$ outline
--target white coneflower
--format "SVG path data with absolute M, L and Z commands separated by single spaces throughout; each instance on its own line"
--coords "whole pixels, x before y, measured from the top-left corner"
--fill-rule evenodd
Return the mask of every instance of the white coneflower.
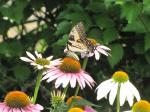
M 37 67 L 37 69 L 49 68 L 60 65 L 61 61 L 61 59 L 58 59 L 52 60 L 53 56 L 50 56 L 46 58 L 43 58 L 41 54 L 39 54 L 36 50 L 35 53 L 36 57 L 29 52 L 27 50 L 26 53 L 28 57 L 20 57 L 20 59 L 26 62 L 28 62 L 32 65 L 36 67 Z
M 109 102 L 112 106 L 113 104 L 117 94 L 118 88 L 119 86 L 117 85 L 120 85 L 120 99 L 119 97 L 120 102 L 120 106 L 122 106 L 125 102 L 126 99 L 131 107 L 133 105 L 133 101 L 134 97 L 134 95 L 138 102 L 140 99 L 140 95 L 138 91 L 133 84 L 129 81 L 129 77 L 128 77 L 127 73 L 126 73 L 122 71 L 118 71 L 114 73 L 111 79 L 109 79 L 103 82 L 96 88 L 97 92 L 97 100 L 103 99 L 102 98 L 107 96 L 108 92 L 109 94 Z

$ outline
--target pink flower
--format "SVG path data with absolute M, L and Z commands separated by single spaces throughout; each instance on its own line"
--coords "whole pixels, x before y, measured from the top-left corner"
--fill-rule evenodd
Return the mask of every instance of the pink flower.
M 92 108 L 88 106 L 84 106 L 84 112 L 98 112 Z
M 77 82 L 80 85 L 81 89 L 85 88 L 86 84 L 91 88 L 94 86 L 95 82 L 91 76 L 83 70 L 82 71 L 81 66 L 79 62 L 79 61 L 72 58 L 66 57 L 68 58 L 64 58 L 62 63 L 59 67 L 55 67 L 50 69 L 46 72 L 45 73 L 43 78 L 41 79 L 44 80 L 46 79 L 48 83 L 56 79 L 55 86 L 57 88 L 61 85 L 62 85 L 64 89 L 70 82 L 70 84 L 73 89 L 76 85 Z
M 42 109 L 43 111 L 43 107 L 41 105 L 37 104 L 32 104 L 29 98 L 24 92 L 18 91 L 12 91 L 8 93 L 5 98 L 4 102 L 0 103 L 0 112 L 41 112 Z

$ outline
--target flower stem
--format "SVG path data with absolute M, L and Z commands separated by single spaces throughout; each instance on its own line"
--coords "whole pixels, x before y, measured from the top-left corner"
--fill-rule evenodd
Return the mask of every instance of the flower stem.
M 66 95 L 68 88 L 68 84 L 65 89 L 64 87 L 63 93 Z
M 34 92 L 33 101 L 32 100 L 33 104 L 35 104 L 37 97 L 40 85 L 41 79 L 42 79 L 42 75 L 43 71 L 41 71 L 43 70 L 39 71 L 36 83 Z
M 85 59 L 84 57 L 83 66 L 82 64 L 82 69 L 85 70 L 88 60 L 88 57 L 86 57 Z
M 121 86 L 119 82 L 118 86 L 117 95 L 117 112 L 120 112 L 120 88 Z
M 85 59 L 84 57 L 83 66 L 82 64 L 82 69 L 85 70 L 88 60 L 88 57 L 86 57 Z M 79 84 L 78 84 L 76 89 L 75 92 L 74 96 L 77 96 L 80 88 Z

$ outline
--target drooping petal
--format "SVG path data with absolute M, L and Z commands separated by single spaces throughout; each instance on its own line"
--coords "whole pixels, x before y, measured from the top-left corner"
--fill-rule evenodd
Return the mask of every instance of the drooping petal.
M 120 106 L 123 106 L 124 102 L 125 104 L 126 97 L 128 93 L 127 94 L 128 90 L 127 92 L 126 87 L 124 83 L 122 83 L 120 89 Z
M 99 100 L 104 97 L 109 93 L 112 88 L 112 86 L 116 83 L 112 82 L 112 79 L 108 79 L 110 80 L 107 80 L 103 82 L 96 88 L 97 92 L 97 100 Z
M 115 83 L 112 87 L 112 88 L 109 95 L 109 101 L 110 105 L 113 105 L 115 99 L 117 94 L 118 87 L 118 83 Z
M 137 101 L 140 101 L 141 97 L 140 99 L 140 95 L 138 91 L 132 83 L 128 81 L 127 84 L 129 88 L 132 92 L 132 94 L 136 97 Z
M 100 59 L 100 55 L 98 51 L 96 50 L 94 51 L 95 57 L 95 59 L 98 60 Z
M 65 88 L 68 84 L 71 78 L 71 75 L 70 74 L 66 74 L 66 77 L 64 82 L 63 83 L 63 88 Z
M 66 78 L 66 74 L 62 74 L 61 76 L 57 78 L 55 84 L 55 88 L 57 88 L 62 84 L 64 83 L 66 79 L 64 78 Z
M 70 80 L 70 84 L 73 89 L 76 85 L 76 78 L 73 74 Z
M 126 91 L 124 91 L 127 96 L 127 100 L 130 106 L 130 108 L 133 104 L 133 99 L 134 97 L 132 93 L 129 88 L 128 84 L 126 83 L 125 82 Z
M 85 80 L 81 74 L 79 72 L 78 76 L 83 86 L 84 89 L 85 87 Z

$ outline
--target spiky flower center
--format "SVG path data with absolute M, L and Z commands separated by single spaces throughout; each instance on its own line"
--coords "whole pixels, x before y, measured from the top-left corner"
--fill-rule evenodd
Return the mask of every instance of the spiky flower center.
M 60 92 L 60 91 L 55 92 L 54 90 L 52 93 L 51 91 L 51 98 L 52 96 L 51 100 L 52 106 L 55 106 L 53 107 L 57 106 L 64 101 L 65 97 L 65 94 Z
M 83 98 L 80 96 L 72 96 L 69 98 L 68 99 L 66 103 L 67 105 L 71 104 L 72 100 L 75 99 L 79 101 Z
M 88 38 L 88 39 L 93 45 L 97 45 L 97 41 L 94 39 Z
M 71 108 L 68 112 L 84 112 L 84 110 L 80 108 L 76 107 Z
M 10 92 L 6 95 L 5 100 L 7 106 L 13 108 L 23 108 L 27 106 L 31 103 L 30 100 L 30 99 L 24 92 L 18 91 L 13 91 L 11 92 Z
M 149 102 L 144 100 L 140 100 L 140 101 L 135 103 L 132 108 L 132 111 L 135 112 L 150 112 L 150 103 Z
M 120 71 L 118 71 L 114 73 L 112 77 L 115 82 L 123 83 L 129 80 L 129 78 L 126 72 Z
M 80 71 L 81 67 L 81 66 L 78 60 L 73 59 L 75 58 L 66 57 L 65 59 L 64 57 L 62 64 L 60 66 L 60 70 L 67 73 L 78 73 Z
M 38 64 L 44 66 L 45 65 L 49 65 L 50 63 L 50 61 L 45 58 L 38 58 L 35 60 L 36 64 Z

